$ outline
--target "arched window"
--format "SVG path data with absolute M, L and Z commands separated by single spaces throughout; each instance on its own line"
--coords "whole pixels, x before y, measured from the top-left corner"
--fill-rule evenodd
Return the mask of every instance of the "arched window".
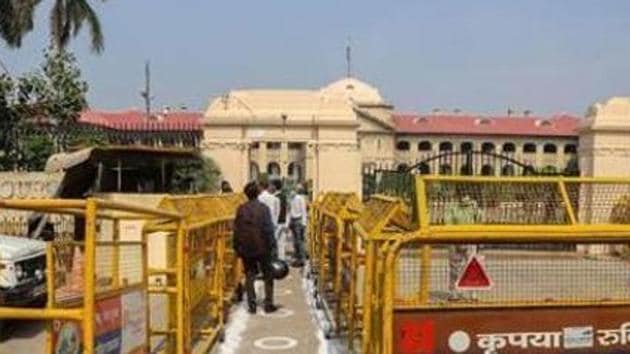
M 408 171 L 406 170 L 410 167 L 405 163 L 402 163 L 397 166 L 397 171 L 399 172 L 403 172 Z
M 505 153 L 513 153 L 516 151 L 516 147 L 515 144 L 511 143 L 508 142 L 508 143 L 503 144 L 502 151 Z
M 537 149 L 536 144 L 532 143 L 525 143 L 523 147 L 523 152 L 526 153 L 536 153 Z
M 495 150 L 495 144 L 490 142 L 486 142 L 482 144 L 482 152 L 487 153 L 493 153 Z
M 501 175 L 504 176 L 514 176 L 515 174 L 515 169 L 513 165 L 509 164 L 504 166 L 503 166 L 501 170 Z
M 302 167 L 299 163 L 293 162 L 291 162 L 288 166 L 288 173 L 289 177 L 296 181 L 301 181 L 303 178 L 302 171 Z
M 462 142 L 460 146 L 460 151 L 463 152 L 469 152 L 473 150 L 473 143 L 471 142 Z
M 444 164 L 440 166 L 439 173 L 442 175 L 451 175 L 452 173 L 452 169 L 451 165 L 448 164 Z
M 494 166 L 486 164 L 482 166 L 481 173 L 484 176 L 492 176 L 495 174 L 494 167 Z
M 553 154 L 557 153 L 557 146 L 554 144 L 549 143 L 544 145 L 543 150 L 545 154 Z
M 258 179 L 260 174 L 260 170 L 258 164 L 255 162 L 251 162 L 250 165 L 250 180 L 256 180 Z
M 423 162 L 418 165 L 418 169 L 419 173 L 423 175 L 427 175 L 431 173 L 430 168 L 430 166 L 426 163 Z
M 439 145 L 439 151 L 445 152 L 446 151 L 452 151 L 453 149 L 453 144 L 450 142 L 441 142 Z
M 397 142 L 396 149 L 400 151 L 406 151 L 410 150 L 410 143 L 407 141 L 403 141 L 405 140 Z
M 461 166 L 460 171 L 460 175 L 465 176 L 471 176 L 473 173 L 473 169 L 471 165 L 469 164 L 465 164 Z
M 279 164 L 275 162 L 270 162 L 267 167 L 267 174 L 270 176 L 279 177 L 281 174 L 281 169 Z
M 418 150 L 421 151 L 430 151 L 432 150 L 432 146 L 431 142 L 427 141 L 421 141 L 418 145 Z
M 564 147 L 564 153 L 567 154 L 576 154 L 577 152 L 577 146 L 574 144 L 566 144 Z

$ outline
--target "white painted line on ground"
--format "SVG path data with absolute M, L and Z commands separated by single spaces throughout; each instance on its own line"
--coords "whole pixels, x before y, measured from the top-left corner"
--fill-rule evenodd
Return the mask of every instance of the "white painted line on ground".
M 260 349 L 267 350 L 284 350 L 292 348 L 297 346 L 298 342 L 297 340 L 290 337 L 276 336 L 272 336 L 268 337 L 264 337 L 259 339 L 254 342 L 254 346 Z
M 236 309 L 229 317 L 228 324 L 225 329 L 225 340 L 218 349 L 218 354 L 235 354 L 239 348 L 240 345 L 243 341 L 242 335 L 247 326 L 250 316 L 242 305 L 238 305 Z
M 273 318 L 286 318 L 294 315 L 295 313 L 294 311 L 286 308 L 280 308 L 275 312 L 271 313 L 267 313 L 263 312 L 260 314 L 264 317 Z

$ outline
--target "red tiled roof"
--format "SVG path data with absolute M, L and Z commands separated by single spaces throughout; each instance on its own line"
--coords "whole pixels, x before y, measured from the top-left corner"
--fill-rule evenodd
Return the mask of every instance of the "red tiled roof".
M 463 135 L 499 135 L 522 136 L 546 136 L 569 137 L 578 136 L 577 130 L 580 118 L 565 114 L 544 117 L 484 116 L 461 114 L 409 114 L 397 113 L 393 115 L 397 133 L 418 134 L 440 134 Z
M 151 118 L 147 118 L 146 114 L 138 110 L 116 111 L 103 111 L 90 110 L 82 112 L 79 121 L 81 123 L 88 124 L 111 129 L 129 131 L 198 131 L 202 129 L 202 113 L 198 112 L 186 112 L 180 111 L 170 112 L 166 114 L 162 113 L 155 113 Z

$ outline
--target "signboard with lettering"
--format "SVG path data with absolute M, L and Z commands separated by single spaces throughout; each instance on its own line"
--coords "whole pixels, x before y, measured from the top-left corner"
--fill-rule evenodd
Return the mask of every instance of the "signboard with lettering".
M 464 353 L 471 354 L 580 353 L 599 354 L 630 353 L 630 307 L 592 307 L 493 309 L 456 309 L 411 311 L 407 310 L 394 313 L 394 354 L 431 354 Z
M 147 354 L 147 328 L 146 305 L 146 291 L 133 291 L 120 296 L 116 296 L 98 301 L 95 306 L 95 352 L 101 354 Z M 82 352 L 82 339 L 81 324 L 76 322 L 55 320 L 52 327 L 52 349 L 54 354 L 78 354 Z

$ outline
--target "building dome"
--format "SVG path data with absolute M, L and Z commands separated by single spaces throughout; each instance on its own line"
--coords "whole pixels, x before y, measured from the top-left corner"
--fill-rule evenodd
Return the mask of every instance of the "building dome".
M 372 86 L 362 81 L 350 77 L 338 80 L 321 89 L 322 94 L 328 96 L 342 96 L 347 98 L 357 104 L 374 104 L 379 105 L 385 103 L 378 90 Z

